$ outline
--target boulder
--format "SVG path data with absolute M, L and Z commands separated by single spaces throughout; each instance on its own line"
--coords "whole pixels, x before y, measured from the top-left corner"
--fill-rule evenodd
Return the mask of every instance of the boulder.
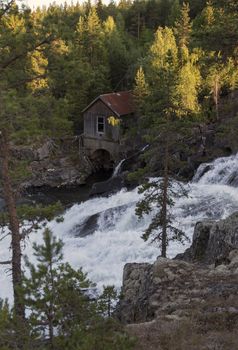
M 223 220 L 217 221 L 217 222 L 206 220 L 197 223 L 194 230 L 193 239 L 191 247 L 186 250 L 184 254 L 179 254 L 175 259 L 180 259 L 188 261 L 209 264 L 213 264 L 218 265 L 225 262 L 229 263 L 229 253 L 233 250 L 238 248 L 238 212 L 235 212 L 229 217 Z
M 73 228 L 69 233 L 69 234 L 74 236 L 75 237 L 82 237 L 82 238 L 92 234 L 97 230 L 98 226 L 99 213 L 93 215 L 88 218 L 82 223 L 75 226 Z
M 90 196 L 100 195 L 103 194 L 107 194 L 119 191 L 124 185 L 124 182 L 123 177 L 119 176 L 114 176 L 116 177 L 112 177 L 106 181 L 98 182 L 93 184 L 90 194 Z
M 126 205 L 123 205 L 107 209 L 103 211 L 97 213 L 86 218 L 83 223 L 78 224 L 74 226 L 70 232 L 70 234 L 76 237 L 85 237 L 89 235 L 94 233 L 99 227 L 99 220 L 101 217 L 100 223 L 101 227 L 104 231 L 107 230 L 112 229 L 115 227 L 116 217 L 120 217 L 125 213 L 128 208 L 128 204 L 124 204 Z
M 46 141 L 41 147 L 37 149 L 36 153 L 39 161 L 44 160 L 42 159 L 48 158 L 50 157 L 55 148 L 57 148 L 55 143 L 51 140 Z

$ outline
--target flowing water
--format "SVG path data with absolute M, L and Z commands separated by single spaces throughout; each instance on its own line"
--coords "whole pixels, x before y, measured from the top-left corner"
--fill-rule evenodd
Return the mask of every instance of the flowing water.
M 125 159 L 124 159 L 120 161 L 115 168 L 113 172 L 113 173 L 112 177 L 116 177 L 115 176 L 119 175 L 121 168 L 122 165 L 125 161 Z
M 70 262 L 76 268 L 82 266 L 84 271 L 88 273 L 90 279 L 97 283 L 99 289 L 104 285 L 113 284 L 120 288 L 122 280 L 122 273 L 124 264 L 130 262 L 153 262 L 159 254 L 158 246 L 146 243 L 141 239 L 141 235 L 150 222 L 150 216 L 139 221 L 135 214 L 135 204 L 141 198 L 136 189 L 129 191 L 123 189 L 108 197 L 101 197 L 90 199 L 74 205 L 64 213 L 64 222 L 60 223 L 54 221 L 50 222 L 49 226 L 57 236 L 65 242 L 64 253 L 65 260 Z M 227 216 L 238 209 L 238 171 L 238 155 L 224 158 L 220 158 L 209 164 L 202 164 L 197 171 L 192 182 L 186 185 L 188 192 L 188 197 L 178 199 L 173 209 L 176 225 L 185 231 L 191 239 L 195 222 L 208 218 L 216 220 Z M 0 274 L 0 297 L 11 297 L 11 289 L 10 278 L 1 267 Z M 26 242 L 25 254 L 32 258 L 32 241 L 41 241 L 41 231 L 36 234 L 32 234 L 30 240 Z M 169 256 L 173 257 L 188 247 L 189 243 L 185 246 L 174 243 L 169 246 L 168 252 Z M 5 240 L 0 243 L 0 252 L 1 260 L 7 260 L 9 253 L 9 242 Z

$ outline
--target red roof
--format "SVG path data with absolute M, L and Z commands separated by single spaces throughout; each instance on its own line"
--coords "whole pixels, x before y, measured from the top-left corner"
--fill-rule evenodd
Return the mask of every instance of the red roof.
M 83 111 L 84 112 L 91 107 L 94 103 L 100 99 L 104 104 L 108 107 L 119 117 L 125 115 L 131 114 L 135 111 L 134 107 L 133 98 L 133 94 L 129 91 L 123 91 L 121 92 L 117 92 L 105 94 L 101 95 L 98 97 L 87 106 Z

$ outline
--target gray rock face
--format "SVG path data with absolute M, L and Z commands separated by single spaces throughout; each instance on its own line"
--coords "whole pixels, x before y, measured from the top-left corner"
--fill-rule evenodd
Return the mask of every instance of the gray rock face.
M 149 297 L 153 294 L 152 269 L 152 265 L 145 263 L 140 264 L 134 263 L 130 263 L 125 265 L 123 275 L 123 279 L 122 298 L 118 312 L 119 319 L 124 323 L 142 322 L 145 320 L 152 319 L 154 315 L 152 310 L 149 306 Z
M 229 254 L 230 265 L 221 265 L 215 268 L 201 266 L 182 261 L 160 258 L 153 264 L 127 264 L 124 269 L 122 295 L 122 299 L 117 311 L 119 319 L 125 323 L 136 323 L 149 321 L 163 317 L 167 317 L 173 319 L 183 318 L 192 314 L 194 309 L 202 308 L 206 304 L 208 300 L 217 300 L 220 305 L 224 305 L 224 300 L 228 298 L 238 298 L 238 250 L 234 250 Z M 227 307 L 233 307 L 228 302 Z M 238 307 L 235 311 L 238 317 Z M 206 307 L 213 308 L 210 304 Z
M 209 264 L 214 264 L 218 265 L 225 262 L 229 263 L 228 257 L 231 250 L 238 248 L 238 213 L 236 212 L 226 219 L 216 222 L 208 221 L 198 222 L 195 227 L 194 231 L 193 240 L 192 244 L 190 248 L 186 250 L 184 254 L 181 254 L 176 257 L 178 259 L 182 259 L 187 261 L 204 263 Z
M 11 150 L 18 159 L 25 160 L 29 163 L 31 177 L 21 185 L 23 189 L 33 187 L 40 187 L 45 186 L 54 188 L 68 186 L 75 186 L 85 184 L 86 178 L 91 174 L 92 170 L 87 160 L 84 156 L 79 154 L 77 139 L 72 137 L 65 140 L 58 141 L 57 143 L 52 140 L 47 141 L 37 149 L 24 147 L 15 147 Z
M 146 322 L 163 317 L 174 319 L 191 317 L 194 309 L 198 310 L 196 314 L 210 313 L 227 312 L 229 316 L 232 309 L 238 322 L 238 303 L 234 308 L 234 300 L 237 300 L 238 294 L 238 213 L 235 213 L 226 219 L 217 222 L 207 221 L 199 222 L 195 227 L 192 246 L 183 254 L 179 255 L 173 260 L 162 258 L 158 258 L 154 264 L 127 264 L 124 268 L 122 294 L 122 298 L 118 307 L 118 316 L 121 321 L 125 323 L 133 323 Z M 213 300 L 219 308 L 213 306 Z
M 65 158 L 55 159 L 53 160 L 48 158 L 44 160 L 40 161 L 31 162 L 32 176 L 24 185 L 26 187 L 36 187 L 47 186 L 52 187 L 71 186 L 85 184 L 86 177 L 90 174 L 86 167 L 81 164 L 76 164 L 69 159 L 64 157 Z

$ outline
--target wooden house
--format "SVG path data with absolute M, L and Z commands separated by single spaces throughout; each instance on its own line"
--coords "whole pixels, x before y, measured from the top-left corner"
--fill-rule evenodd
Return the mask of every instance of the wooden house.
M 90 159 L 103 163 L 108 166 L 120 158 L 123 151 L 123 146 L 121 140 L 125 129 L 129 126 L 134 114 L 133 94 L 128 91 L 122 91 L 124 92 L 111 93 L 100 95 L 83 110 L 84 126 L 83 141 L 86 152 Z

